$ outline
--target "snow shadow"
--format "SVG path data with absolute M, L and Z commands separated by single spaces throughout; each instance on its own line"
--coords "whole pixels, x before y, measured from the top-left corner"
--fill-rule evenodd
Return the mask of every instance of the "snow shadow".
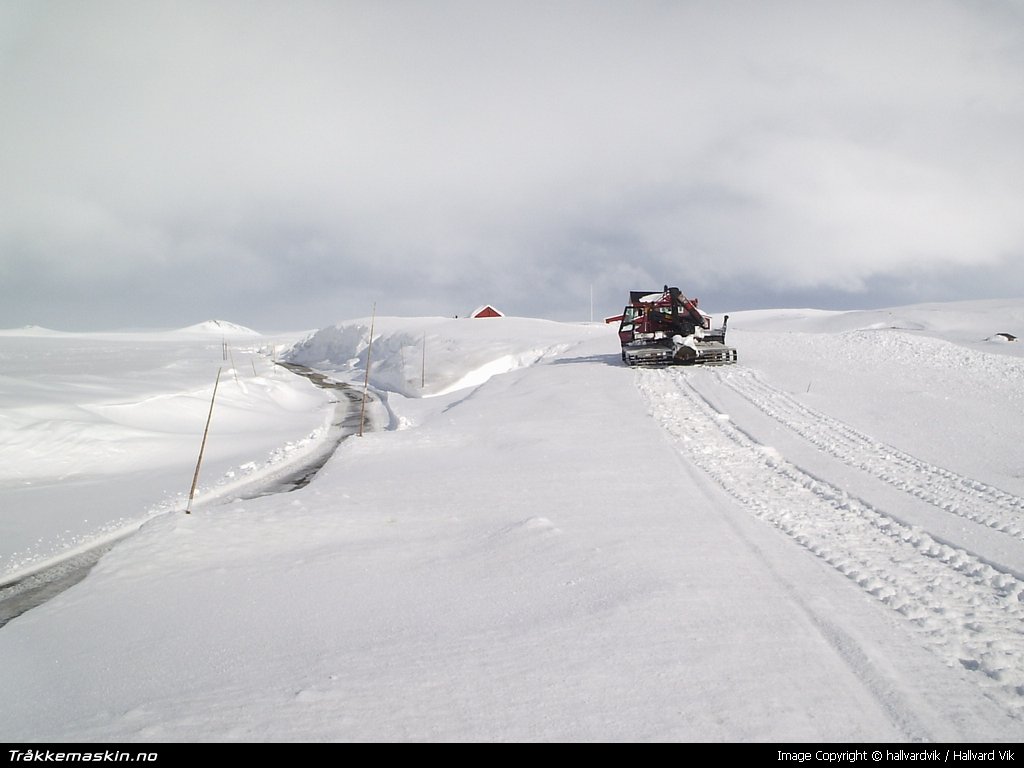
M 625 367 L 620 354 L 604 354 L 600 355 L 590 355 L 574 357 L 565 357 L 556 359 L 550 362 L 554 365 L 579 364 L 601 364 L 619 367 Z

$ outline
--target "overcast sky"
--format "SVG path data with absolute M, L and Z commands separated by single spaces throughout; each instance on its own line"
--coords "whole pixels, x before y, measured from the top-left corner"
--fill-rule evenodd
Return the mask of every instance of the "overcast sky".
M 950 299 L 1024 296 L 1024 4 L 1018 0 L 596 1 L 236 2 L 0 0 L 0 328 L 34 324 L 70 330 L 182 326 L 217 317 L 268 331 L 314 328 L 369 314 L 455 315 L 489 302 L 510 314 L 582 321 L 619 312 L 629 291 L 676 285 L 711 312 L 782 306 L 856 308 Z

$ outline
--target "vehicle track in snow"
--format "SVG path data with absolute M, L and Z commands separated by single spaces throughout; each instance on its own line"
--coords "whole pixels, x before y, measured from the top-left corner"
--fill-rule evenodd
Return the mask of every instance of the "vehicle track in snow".
M 1019 539 L 1024 539 L 1024 499 L 977 480 L 969 478 L 917 458 L 892 446 L 880 442 L 839 420 L 805 406 L 786 393 L 767 384 L 753 369 L 742 368 L 726 372 L 715 371 L 716 378 L 770 417 L 845 464 L 859 469 L 947 513 L 954 514 Z
M 652 416 L 667 430 L 678 450 L 751 513 L 783 532 L 911 624 L 924 638 L 926 644 L 951 666 L 958 664 L 972 672 L 987 694 L 1015 717 L 1024 717 L 1024 580 L 992 566 L 973 553 L 946 544 L 855 497 L 825 479 L 815 477 L 774 450 L 755 441 L 703 398 L 690 383 L 692 372 L 676 368 L 637 371 L 637 386 L 649 405 Z M 815 425 L 828 443 L 849 440 L 841 423 L 824 416 Z

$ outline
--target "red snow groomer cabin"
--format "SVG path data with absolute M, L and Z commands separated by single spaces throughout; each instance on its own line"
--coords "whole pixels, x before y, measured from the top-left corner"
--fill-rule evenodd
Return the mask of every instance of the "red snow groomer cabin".
M 630 366 L 690 365 L 694 364 L 715 365 L 731 364 L 737 362 L 737 351 L 725 344 L 728 315 L 720 328 L 712 329 L 710 316 L 698 309 L 698 299 L 689 299 L 677 288 L 666 285 L 661 292 L 631 291 L 629 301 L 621 316 L 609 318 L 605 322 L 619 322 L 619 334 L 623 362 Z

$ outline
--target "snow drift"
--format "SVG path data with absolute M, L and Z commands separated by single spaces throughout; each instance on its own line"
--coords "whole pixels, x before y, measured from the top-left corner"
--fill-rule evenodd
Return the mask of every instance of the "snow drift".
M 393 317 L 379 317 L 350 321 L 317 331 L 283 354 L 286 360 L 316 368 L 340 372 L 365 371 L 369 359 L 369 382 L 376 388 L 411 397 L 433 396 L 481 384 L 493 375 L 504 373 L 548 359 L 568 348 L 566 324 L 528 318 L 438 318 L 416 319 Z M 583 335 L 604 333 L 604 328 L 580 325 L 576 329 Z M 374 330 L 372 348 L 370 344 L 371 323 Z

